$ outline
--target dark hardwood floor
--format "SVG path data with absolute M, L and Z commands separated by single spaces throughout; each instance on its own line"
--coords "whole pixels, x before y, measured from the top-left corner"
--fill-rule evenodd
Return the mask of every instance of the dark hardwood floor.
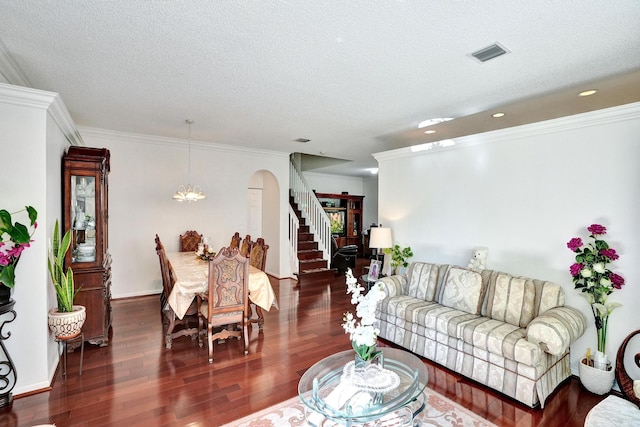
M 336 277 L 332 283 L 295 286 L 296 281 L 271 279 L 281 309 L 265 312 L 265 329 L 261 334 L 255 324 L 250 328 L 250 351 L 248 357 L 242 354 L 241 341 L 233 340 L 215 347 L 214 364 L 207 363 L 207 349 L 198 347 L 198 343 L 185 336 L 173 341 L 173 349 L 164 349 L 158 295 L 113 301 L 113 325 L 110 346 L 102 348 L 90 345 L 85 347 L 83 376 L 78 376 L 79 350 L 68 356 L 68 379 L 64 383 L 59 369 L 50 390 L 27 396 L 16 396 L 11 411 L 0 413 L 0 426 L 30 426 L 53 422 L 58 426 L 214 426 L 229 422 L 297 395 L 298 379 L 313 363 L 333 353 L 351 348 L 349 341 L 341 326 L 343 313 L 353 309 L 346 294 L 344 275 Z M 545 409 L 531 409 L 426 360 L 429 372 L 429 387 L 459 403 L 499 426 L 582 426 L 587 412 L 603 398 L 587 392 L 573 376 L 548 399 Z M 366 261 L 359 260 L 355 273 L 360 274 Z

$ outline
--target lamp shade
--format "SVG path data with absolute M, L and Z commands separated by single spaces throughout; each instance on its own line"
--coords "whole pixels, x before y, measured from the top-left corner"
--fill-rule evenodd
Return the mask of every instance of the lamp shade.
M 390 228 L 380 227 L 372 227 L 370 233 L 369 247 L 379 249 L 391 248 L 394 245 L 392 244 L 391 229 Z

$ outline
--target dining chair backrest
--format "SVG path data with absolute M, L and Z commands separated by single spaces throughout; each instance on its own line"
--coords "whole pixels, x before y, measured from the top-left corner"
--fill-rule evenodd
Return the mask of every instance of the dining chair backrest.
M 235 233 L 232 237 L 229 246 L 230 249 L 239 249 L 241 240 L 241 238 L 239 234 L 239 232 L 235 232 Z
M 164 246 L 161 242 L 159 236 L 156 234 L 155 240 L 156 244 L 156 251 L 159 258 L 164 295 L 168 297 L 173 287 L 173 282 L 172 275 L 170 271 L 171 267 L 168 258 L 167 258 Z
M 267 252 L 269 248 L 269 245 L 266 245 L 263 238 L 258 238 L 254 244 L 251 249 L 250 256 L 250 265 L 264 272 L 266 266 Z
M 182 234 L 179 239 L 180 245 L 180 252 L 194 252 L 198 250 L 198 245 L 202 240 L 202 235 L 193 230 L 189 230 Z
M 246 257 L 249 257 L 251 250 L 251 249 L 254 244 L 255 243 L 251 241 L 251 236 L 247 234 L 245 238 L 243 239 L 241 244 L 240 247 L 240 254 Z
M 248 259 L 240 254 L 238 248 L 222 248 L 209 263 L 208 288 L 208 317 L 214 325 L 223 325 L 241 321 L 248 311 L 248 287 L 249 265 Z M 239 320 L 226 319 L 224 314 L 237 314 Z

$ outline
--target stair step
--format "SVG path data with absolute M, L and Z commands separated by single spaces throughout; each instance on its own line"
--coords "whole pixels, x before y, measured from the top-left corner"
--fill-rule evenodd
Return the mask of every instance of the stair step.
M 328 262 L 321 258 L 314 259 L 299 259 L 299 269 L 301 273 L 310 271 L 318 269 L 327 268 Z
M 300 242 L 299 240 L 298 245 L 298 250 L 317 250 L 318 248 L 318 243 L 314 241 L 306 241 Z
M 310 233 L 310 226 L 308 225 L 304 225 L 300 224 L 299 227 L 298 233 L 306 233 L 304 234 Z
M 314 241 L 314 234 L 312 233 L 303 233 L 299 232 L 298 235 L 298 240 L 299 242 L 303 242 Z
M 299 261 L 300 260 L 305 259 L 322 259 L 323 255 L 323 252 L 319 250 L 315 249 L 299 249 L 297 252 Z

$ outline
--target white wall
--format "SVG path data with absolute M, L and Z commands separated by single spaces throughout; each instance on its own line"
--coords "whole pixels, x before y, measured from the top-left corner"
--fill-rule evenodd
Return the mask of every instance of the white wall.
M 15 302 L 16 319 L 6 325 L 3 334 L 10 332 L 11 336 L 4 342 L 16 368 L 17 382 L 12 392 L 17 395 L 49 386 L 58 362 L 57 347 L 47 327 L 47 311 L 56 305 L 55 296 L 47 271 L 47 243 L 52 232 L 55 221 L 61 214 L 61 157 L 70 139 L 76 142 L 71 120 L 66 108 L 57 94 L 8 85 L 0 84 L 0 133 L 2 137 L 2 155 L 3 163 L 0 169 L 0 202 L 0 208 L 13 212 L 31 204 L 38 212 L 38 226 L 32 238 L 34 243 L 23 254 L 16 268 L 16 284 L 13 294 Z M 11 219 L 27 224 L 29 218 L 19 213 Z
M 412 247 L 416 260 L 467 265 L 473 245 L 489 246 L 487 268 L 555 282 L 565 288 L 567 304 L 583 311 L 590 327 L 572 348 L 572 371 L 577 374 L 578 362 L 588 346 L 596 350 L 596 332 L 589 306 L 574 288 L 568 270 L 574 259 L 566 244 L 573 236 L 587 237 L 586 227 L 594 222 L 608 227 L 607 241 L 620 253 L 620 259 L 612 264 L 613 270 L 625 278 L 627 285 L 611 295 L 609 300 L 621 302 L 624 306 L 615 310 L 609 320 L 607 354 L 613 359 L 622 340 L 640 325 L 637 303 L 640 299 L 640 200 L 638 187 L 640 183 L 640 103 L 458 139 L 459 145 L 453 148 L 412 153 L 407 149 L 376 154 L 379 164 L 379 221 L 392 228 L 394 243 Z
M 289 154 L 255 150 L 247 150 L 235 147 L 191 141 L 191 185 L 200 185 L 207 198 L 196 203 L 179 203 L 171 199 L 178 186 L 187 184 L 187 141 L 128 134 L 95 129 L 79 128 L 87 146 L 108 148 L 111 154 L 111 172 L 109 176 L 109 249 L 113 259 L 112 270 L 112 297 L 117 298 L 159 293 L 162 288 L 158 260 L 155 250 L 154 237 L 157 232 L 168 252 L 178 250 L 178 236 L 188 230 L 195 230 L 207 237 L 213 247 L 227 246 L 234 231 L 245 236 L 247 229 L 247 190 L 251 185 L 253 175 L 258 171 L 269 171 L 271 179 L 264 178 L 265 191 L 263 203 L 267 211 L 262 214 L 271 222 L 262 226 L 270 231 L 264 240 L 270 245 L 267 272 L 278 277 L 289 277 L 288 247 L 287 226 L 288 198 Z

